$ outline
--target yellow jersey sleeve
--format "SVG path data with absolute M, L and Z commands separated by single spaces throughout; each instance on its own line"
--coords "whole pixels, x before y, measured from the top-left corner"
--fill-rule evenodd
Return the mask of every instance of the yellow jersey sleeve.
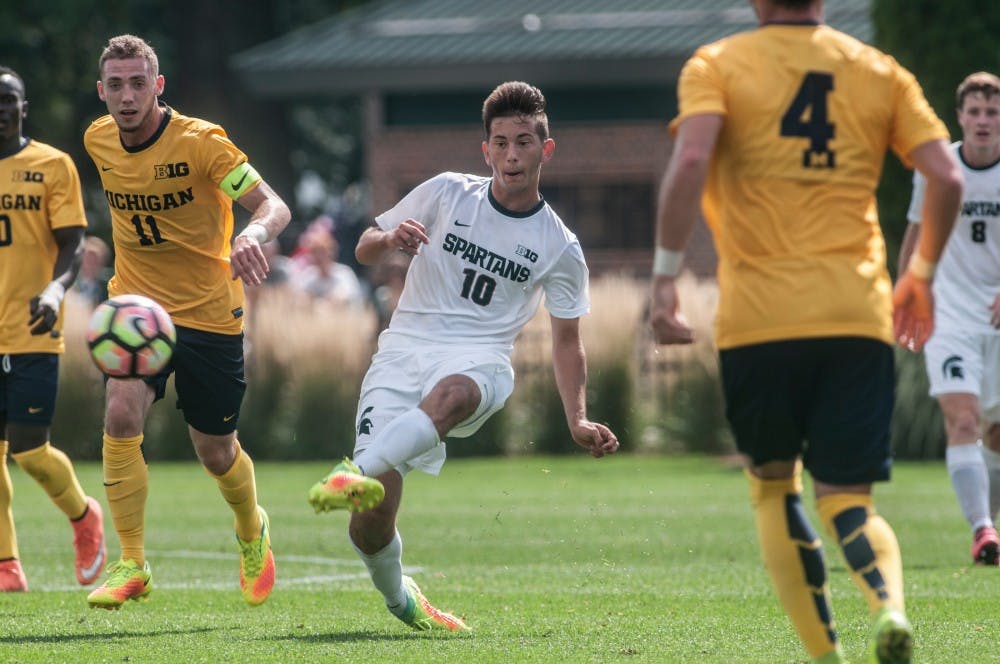
M 707 56 L 711 50 L 707 47 L 701 47 L 684 65 L 678 86 L 678 93 L 680 104 L 678 116 L 670 123 L 670 133 L 675 135 L 682 121 L 690 116 L 708 114 L 726 115 L 726 105 L 725 92 L 722 80 L 717 71 L 713 68 L 711 59 Z

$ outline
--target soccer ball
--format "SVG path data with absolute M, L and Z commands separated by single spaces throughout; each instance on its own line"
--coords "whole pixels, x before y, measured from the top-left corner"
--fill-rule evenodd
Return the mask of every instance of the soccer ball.
M 86 337 L 91 356 L 97 368 L 107 376 L 117 378 L 135 378 L 155 375 L 166 368 L 172 356 L 176 340 L 176 330 L 169 315 L 156 301 L 143 296 L 127 294 L 113 297 L 98 305 L 89 321 Z

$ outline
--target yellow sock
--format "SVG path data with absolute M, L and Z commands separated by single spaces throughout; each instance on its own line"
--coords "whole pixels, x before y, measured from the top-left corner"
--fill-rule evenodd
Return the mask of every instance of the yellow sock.
M 144 514 L 148 491 L 148 469 L 141 450 L 143 435 L 127 438 L 115 438 L 105 432 L 103 442 L 103 461 L 105 490 L 114 526 L 120 541 L 122 559 L 135 561 L 140 567 L 145 563 L 144 544 Z
M 13 489 L 11 478 L 8 470 L 6 461 L 8 448 L 8 442 L 0 439 L 0 561 L 19 557 L 16 534 L 13 517 L 12 507 Z
M 830 494 L 817 500 L 817 509 L 827 531 L 837 539 L 851 573 L 852 580 L 862 591 L 872 613 L 887 605 L 903 612 L 904 603 L 901 554 L 896 536 L 887 522 L 875 512 L 870 494 Z
M 830 604 L 821 541 L 812 530 L 801 504 L 801 476 L 797 473 L 793 478 L 782 480 L 762 480 L 747 472 L 750 485 L 751 501 L 755 511 L 757 531 L 765 565 L 769 572 L 778 597 L 811 658 L 816 659 L 837 650 L 837 639 Z
M 215 478 L 221 493 L 234 512 L 236 533 L 242 541 L 251 541 L 261 534 L 261 521 L 257 508 L 254 468 L 252 460 L 241 448 L 238 441 L 235 441 L 236 449 L 236 458 L 230 469 L 220 476 L 209 473 Z
M 47 443 L 27 451 L 11 455 L 18 465 L 40 485 L 64 514 L 70 519 L 76 519 L 82 516 L 87 508 L 86 497 L 78 481 L 69 458 L 61 451 Z

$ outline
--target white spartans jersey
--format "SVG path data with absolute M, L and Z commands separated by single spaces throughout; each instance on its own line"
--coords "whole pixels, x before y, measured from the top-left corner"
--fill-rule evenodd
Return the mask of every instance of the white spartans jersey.
M 933 288 L 935 299 L 935 328 L 943 332 L 955 331 L 970 334 L 998 334 L 990 323 L 990 307 L 994 299 L 1000 292 L 1000 161 L 984 168 L 973 168 L 964 162 L 960 148 L 961 142 L 956 142 L 951 146 L 962 168 L 965 181 L 962 207 L 934 277 Z M 907 217 L 910 223 L 919 223 L 926 184 L 925 178 L 916 171 L 913 180 L 913 193 Z
M 544 292 L 547 310 L 557 318 L 578 318 L 589 311 L 588 271 L 580 245 L 555 212 L 543 201 L 528 212 L 513 212 L 502 207 L 490 194 L 491 178 L 445 172 L 417 186 L 394 207 L 375 218 L 380 229 L 393 230 L 409 217 L 424 225 L 430 240 L 412 260 L 400 300 L 381 342 L 395 341 L 400 336 L 429 343 L 459 346 L 488 346 L 509 354 L 518 333 L 535 314 Z

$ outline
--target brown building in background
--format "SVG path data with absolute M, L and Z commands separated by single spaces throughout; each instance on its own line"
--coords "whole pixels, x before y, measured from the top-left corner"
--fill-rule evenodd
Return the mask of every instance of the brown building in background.
M 419 182 L 444 170 L 489 174 L 481 153 L 481 103 L 491 89 L 505 80 L 524 80 L 540 87 L 545 94 L 557 156 L 544 167 L 542 193 L 580 238 L 593 273 L 617 269 L 643 276 L 649 272 L 657 189 L 672 146 L 666 125 L 676 112 L 676 82 L 682 64 L 699 45 L 757 24 L 746 0 L 509 0 L 501 3 L 478 0 L 383 0 L 348 11 L 235 56 L 231 63 L 254 94 L 269 98 L 359 96 L 364 106 L 365 170 L 372 192 L 372 215 L 386 209 Z M 870 0 L 844 0 L 827 4 L 827 22 L 868 42 L 871 36 Z M 715 254 L 707 229 L 700 226 L 687 252 L 687 266 L 700 276 L 715 274 Z

